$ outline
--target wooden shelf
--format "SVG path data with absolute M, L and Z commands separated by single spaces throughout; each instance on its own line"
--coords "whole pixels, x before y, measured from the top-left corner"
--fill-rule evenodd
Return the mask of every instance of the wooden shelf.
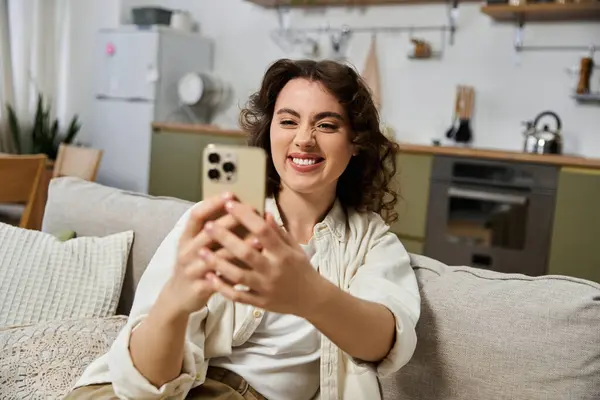
M 340 6 L 344 7 L 353 6 L 364 6 L 387 5 L 418 4 L 427 4 L 446 3 L 446 0 L 245 0 L 248 2 L 253 3 L 266 8 L 273 8 L 278 6 L 297 7 L 307 7 Z M 462 0 L 469 2 L 478 2 L 481 0 Z
M 504 5 L 487 5 L 482 7 L 481 11 L 497 21 L 585 21 L 600 20 L 600 0 L 594 2 L 561 4 L 555 3 L 550 3 L 530 4 L 518 6 Z
M 228 136 L 241 137 L 245 137 L 247 136 L 242 130 L 228 129 L 224 129 L 214 125 L 194 124 L 179 123 L 159 122 L 152 122 L 152 130 L 157 133 L 170 132 L 193 133 Z

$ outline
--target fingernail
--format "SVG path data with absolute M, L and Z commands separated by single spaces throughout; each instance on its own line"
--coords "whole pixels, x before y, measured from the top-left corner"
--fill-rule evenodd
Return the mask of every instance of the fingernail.
M 204 225 L 204 229 L 209 232 L 213 230 L 214 226 L 213 227 L 213 222 L 208 222 Z
M 229 192 L 227 192 L 223 194 L 223 198 L 224 200 L 228 200 L 233 199 L 233 193 Z
M 260 242 L 257 238 L 253 238 L 252 240 L 252 244 L 255 248 L 259 248 L 261 247 L 261 243 Z
M 233 208 L 234 205 L 232 201 L 228 201 L 225 205 L 225 208 L 228 210 L 234 209 Z
M 203 248 L 199 250 L 199 256 L 204 259 L 207 259 L 209 257 L 208 250 L 204 248 Z

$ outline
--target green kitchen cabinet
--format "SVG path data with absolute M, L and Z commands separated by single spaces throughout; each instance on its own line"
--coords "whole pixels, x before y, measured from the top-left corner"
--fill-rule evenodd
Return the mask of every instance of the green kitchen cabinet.
M 203 133 L 199 132 L 189 133 L 166 131 L 153 132 L 151 151 L 151 159 L 149 189 L 150 195 L 163 196 L 171 196 L 194 202 L 200 201 L 202 197 L 202 156 L 204 148 L 211 143 L 231 145 L 246 145 L 246 138 L 242 136 L 228 135 L 216 133 Z
M 549 260 L 548 274 L 557 275 L 566 275 L 600 282 L 600 174 L 600 170 L 572 168 L 563 168 L 560 173 L 557 194 Z
M 430 185 L 430 178 L 433 161 L 433 155 L 407 154 L 400 154 L 397 158 L 397 170 L 395 178 L 395 187 L 399 189 L 399 197 L 395 209 L 398 214 L 398 220 L 391 225 L 391 230 L 397 234 L 409 252 L 422 254 L 425 235 Z

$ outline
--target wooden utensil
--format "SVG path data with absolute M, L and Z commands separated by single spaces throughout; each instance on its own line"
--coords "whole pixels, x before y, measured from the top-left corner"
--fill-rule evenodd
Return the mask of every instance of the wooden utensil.
M 472 138 L 472 130 L 470 126 L 470 120 L 472 116 L 473 107 L 474 101 L 474 88 L 470 86 L 463 87 L 464 95 L 464 99 L 461 103 L 460 118 L 460 124 L 454 136 L 455 141 L 461 143 L 467 143 L 471 142 Z
M 456 88 L 455 102 L 453 119 L 451 127 L 446 131 L 446 137 L 450 139 L 454 139 L 457 131 L 460 125 L 460 122 L 463 117 L 465 105 L 465 85 L 458 85 Z
M 381 108 L 381 92 L 378 57 L 377 56 L 377 48 L 376 35 L 372 35 L 370 47 L 366 60 L 362 75 L 369 88 L 370 88 L 373 100 L 378 110 Z
M 579 80 L 577 88 L 577 94 L 588 94 L 590 91 L 590 83 L 592 72 L 594 65 L 594 60 L 590 57 L 585 57 L 581 59 L 580 66 L 580 71 Z

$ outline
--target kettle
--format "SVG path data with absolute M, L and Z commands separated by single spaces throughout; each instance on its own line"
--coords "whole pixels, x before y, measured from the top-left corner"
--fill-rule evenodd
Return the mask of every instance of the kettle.
M 524 143 L 524 152 L 528 153 L 543 154 L 562 154 L 563 148 L 563 139 L 561 133 L 562 125 L 560 117 L 555 113 L 551 111 L 545 111 L 536 116 L 535 121 L 528 121 L 524 122 L 526 129 L 524 133 L 525 138 Z M 547 124 L 544 124 L 541 130 L 537 128 L 539 124 L 544 117 L 552 117 L 555 121 L 555 129 L 551 131 Z

